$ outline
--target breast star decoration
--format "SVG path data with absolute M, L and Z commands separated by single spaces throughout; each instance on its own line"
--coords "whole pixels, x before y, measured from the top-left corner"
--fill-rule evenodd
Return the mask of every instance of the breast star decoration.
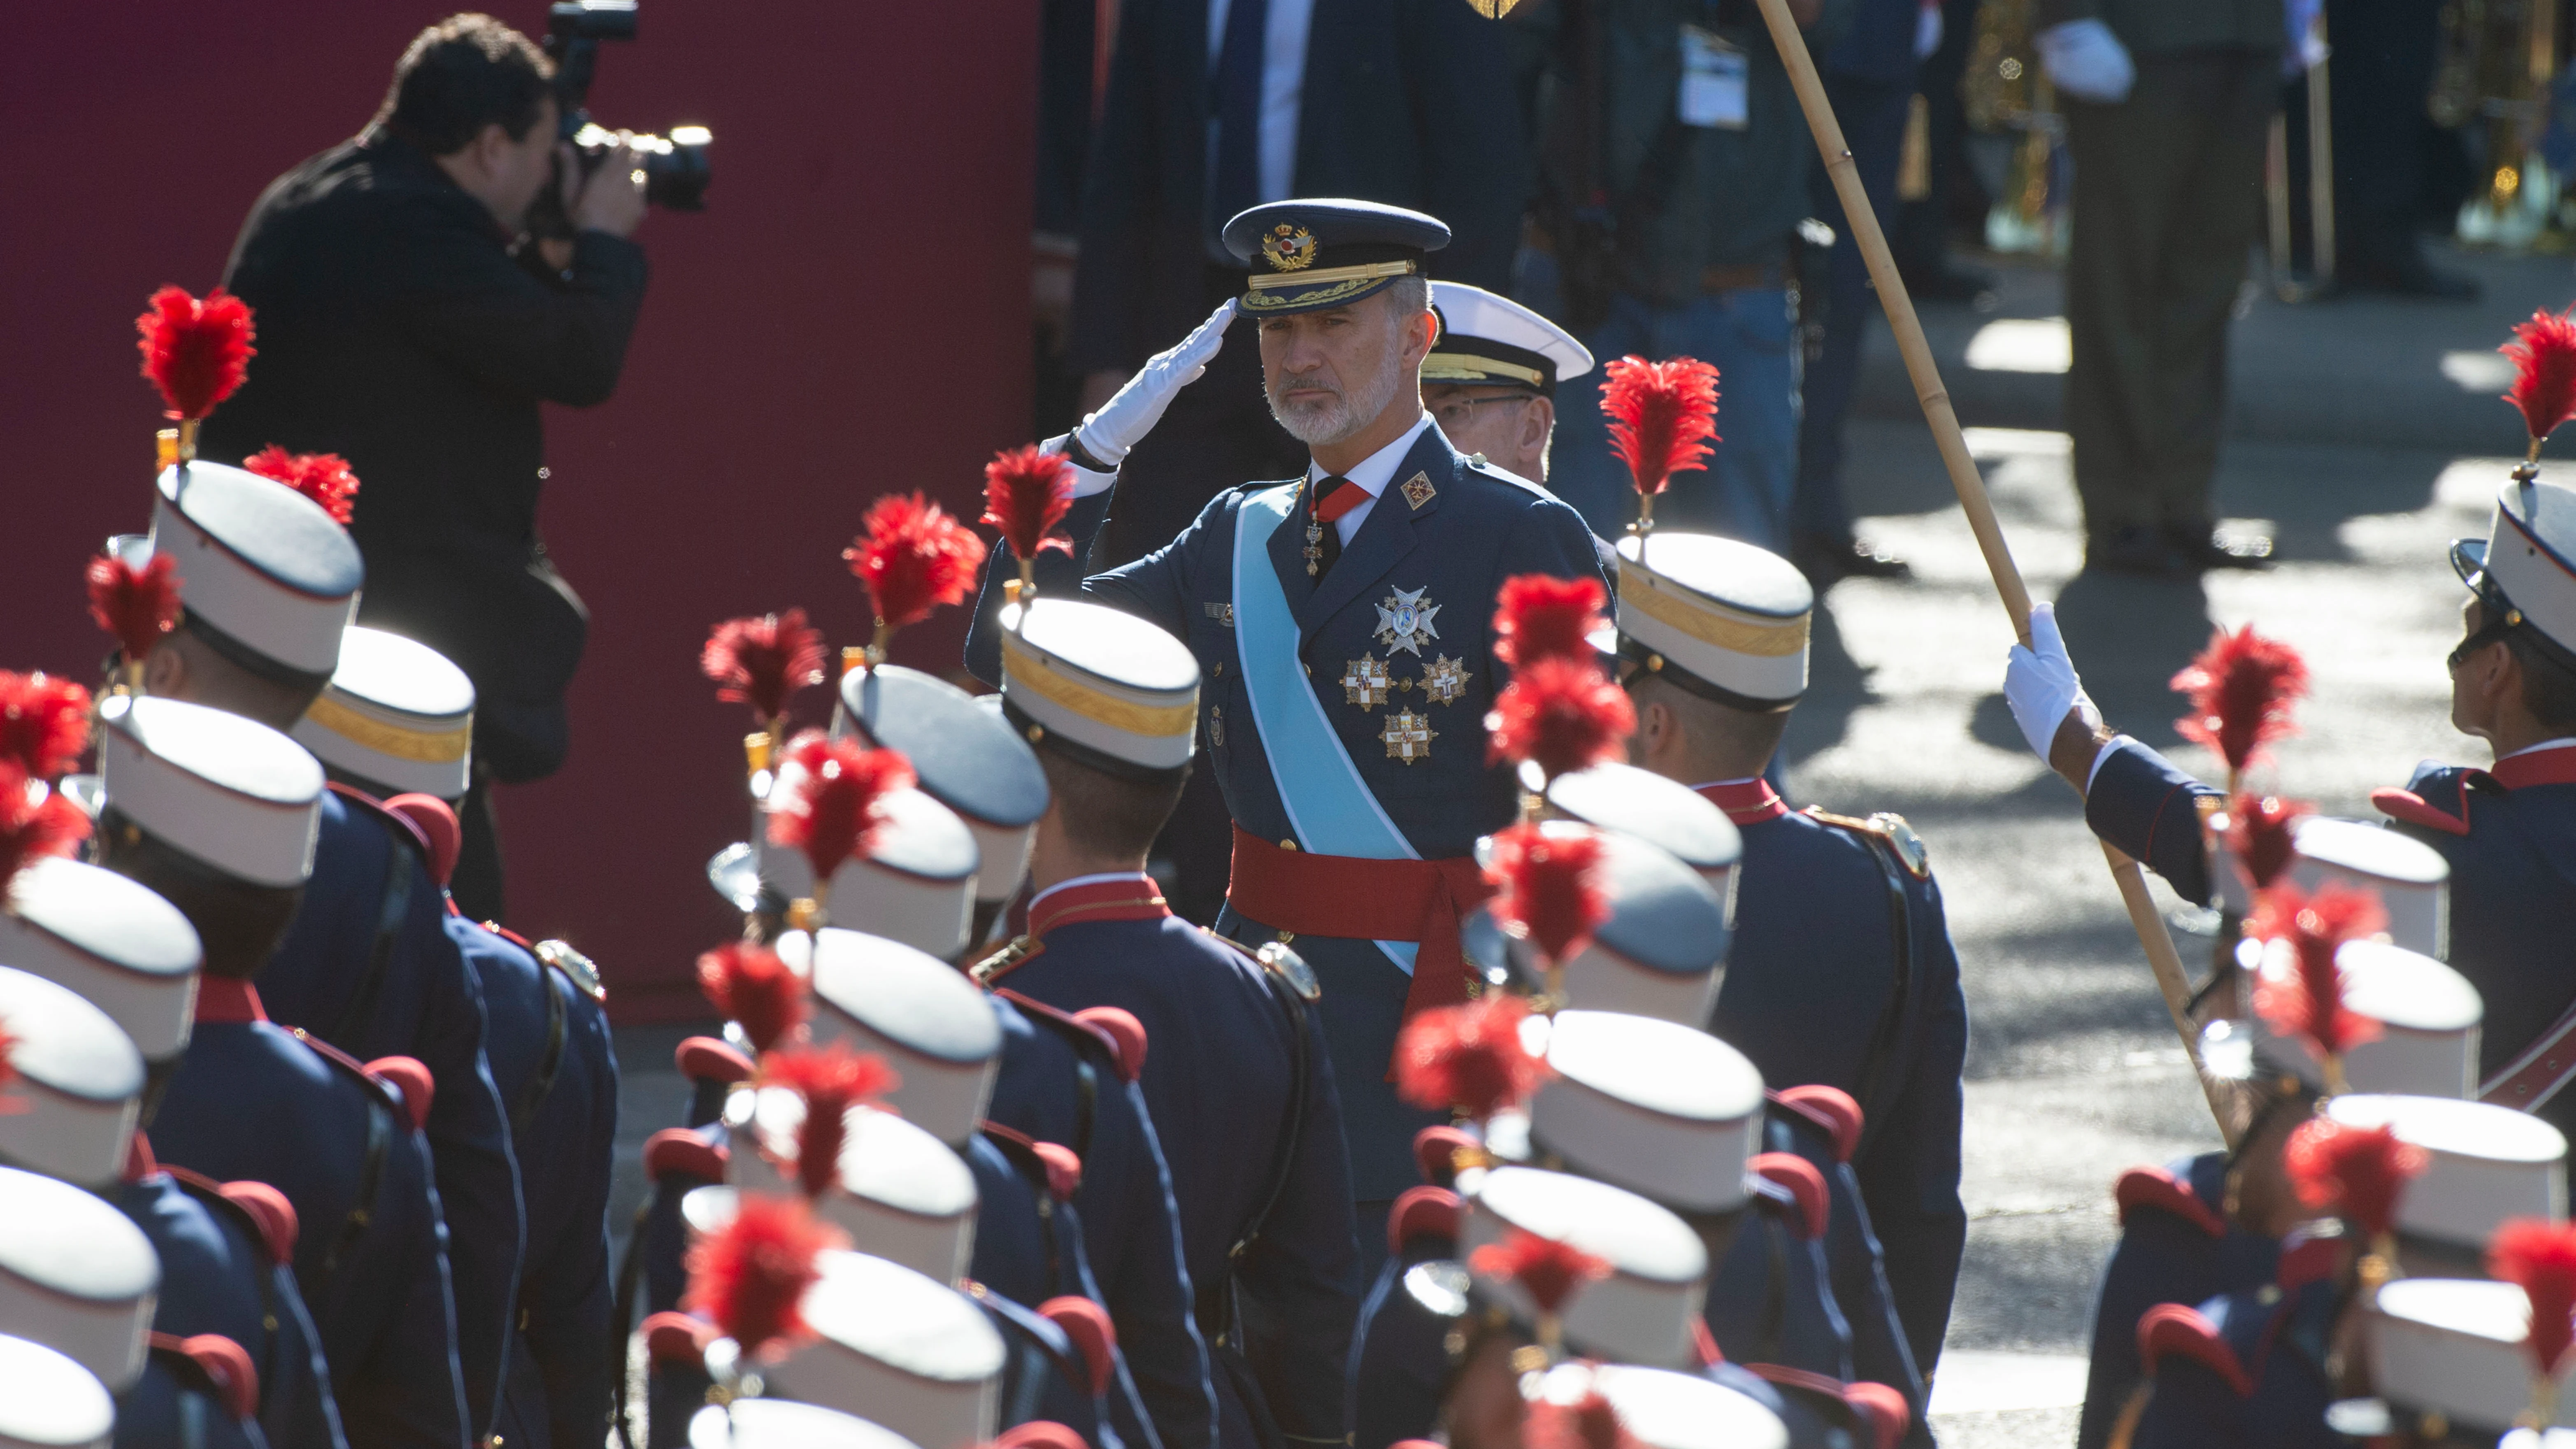
M 1456 702 L 1464 693 L 1467 682 L 1464 661 L 1437 654 L 1416 682 L 1431 703 L 1448 704 Z
M 1379 737 L 1386 747 L 1386 757 L 1400 760 L 1408 765 L 1429 757 L 1431 742 L 1439 736 L 1430 727 L 1427 717 L 1415 714 L 1409 710 L 1401 710 L 1387 721 Z
M 1365 653 L 1362 658 L 1348 661 L 1345 673 L 1340 680 L 1346 691 L 1346 703 L 1360 707 L 1364 713 L 1376 706 L 1387 702 L 1393 687 L 1387 662 L 1376 659 L 1373 654 Z
M 1443 606 L 1426 600 L 1427 587 L 1408 592 L 1395 589 L 1378 607 L 1379 623 L 1376 636 L 1393 653 L 1397 651 L 1411 652 L 1419 661 L 1423 641 L 1439 639 L 1433 619 Z

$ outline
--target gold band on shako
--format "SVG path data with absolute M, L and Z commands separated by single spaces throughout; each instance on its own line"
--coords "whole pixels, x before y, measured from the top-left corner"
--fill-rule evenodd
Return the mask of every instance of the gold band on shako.
M 380 630 L 352 626 L 345 631 L 334 677 L 289 733 L 329 767 L 385 794 L 419 792 L 453 802 L 469 789 L 474 688 L 462 670 L 429 646 Z
M 1197 727 L 1198 668 L 1187 647 L 1153 624 L 1116 610 L 1082 602 L 1041 599 L 1023 614 L 1016 606 L 1004 611 L 1002 696 L 1033 745 L 1055 742 L 1109 763 L 1154 772 L 1178 770 L 1192 759 Z
M 1461 352 L 1444 352 L 1435 350 L 1426 356 L 1421 373 L 1423 382 L 1492 382 L 1499 378 L 1536 386 L 1544 386 L 1549 380 L 1543 370 Z
M 1726 702 L 1750 708 L 1779 708 L 1793 702 L 1806 691 L 1813 590 L 1803 576 L 1783 558 L 1750 545 L 1709 535 L 1661 532 L 1619 541 L 1618 626 L 1622 651 L 1656 673 L 1677 669 L 1718 691 Z

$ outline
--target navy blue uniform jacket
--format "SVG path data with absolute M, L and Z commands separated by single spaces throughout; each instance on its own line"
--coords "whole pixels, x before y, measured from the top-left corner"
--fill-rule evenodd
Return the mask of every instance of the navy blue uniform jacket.
M 2338 1314 L 2345 1305 L 2337 1291 L 2335 1241 L 2321 1240 L 2283 1252 L 2276 1278 L 2198 1303 L 2204 1349 L 2166 1352 L 2152 1368 L 2153 1387 L 2131 1442 L 2135 1449 L 2334 1449 L 2356 1442 L 2327 1427 L 2326 1409 L 2344 1395 L 2327 1373 Z
M 324 794 L 313 876 L 287 936 L 256 979 L 264 1004 L 276 1021 L 303 1029 L 363 1061 L 404 1054 L 428 1066 L 438 1087 L 426 1129 L 449 1239 L 459 1358 L 475 1425 L 490 1424 L 513 1314 L 524 1227 L 519 1178 L 510 1150 L 505 1111 L 483 1054 L 486 1008 L 478 981 L 445 931 L 445 897 L 422 864 L 426 853 L 411 826 L 362 793 L 336 783 Z
M 1491 656 L 1491 617 L 1500 583 L 1520 573 L 1603 579 L 1593 539 L 1577 513 L 1540 488 L 1465 459 L 1435 427 L 1425 426 L 1332 570 L 1316 581 L 1304 573 L 1302 522 L 1292 513 L 1266 540 L 1265 550 L 1300 629 L 1300 654 L 1346 753 L 1397 829 L 1424 860 L 1467 857 L 1477 838 L 1512 823 L 1518 802 L 1508 771 L 1486 767 L 1483 719 L 1508 674 Z M 1245 495 L 1273 485 L 1256 483 L 1222 493 L 1169 545 L 1125 567 L 1078 582 L 1083 596 L 1151 620 L 1189 645 L 1201 669 L 1200 769 L 1213 770 L 1235 824 L 1265 841 L 1293 838 L 1242 678 L 1231 611 L 1237 517 Z M 1355 1198 L 1390 1200 L 1417 1181 L 1410 1140 L 1421 1127 L 1447 1118 L 1401 1104 L 1386 1077 L 1410 979 L 1372 942 L 1298 932 L 1296 945 L 1324 986 L 1320 1009 L 1340 1098 Z M 1455 700 L 1438 704 L 1419 687 L 1371 707 L 1350 703 L 1341 679 L 1348 664 L 1368 656 L 1387 662 L 1394 679 L 1412 681 L 1442 655 L 1464 662 L 1463 688 Z M 968 645 L 968 667 L 988 683 L 999 679 L 998 577 L 1016 573 L 1007 548 L 995 549 Z M 1381 641 L 1379 605 L 1401 589 L 1441 608 L 1419 660 Z M 1400 708 L 1424 715 L 1437 736 L 1421 761 L 1392 759 L 1380 735 Z M 1107 517 L 1113 491 L 1077 501 L 1065 524 L 1082 558 Z M 1041 597 L 1074 594 L 1078 569 L 1050 551 L 1037 566 Z M 1255 945 L 1276 931 L 1228 912 L 1218 928 Z M 1402 485 L 1419 472 L 1431 489 L 1411 504 Z

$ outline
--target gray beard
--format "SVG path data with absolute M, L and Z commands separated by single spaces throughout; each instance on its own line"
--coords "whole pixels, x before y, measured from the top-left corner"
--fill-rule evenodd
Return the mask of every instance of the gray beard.
M 1335 404 L 1297 412 L 1284 408 L 1274 393 L 1268 399 L 1275 420 L 1293 437 L 1309 447 L 1330 446 L 1349 439 L 1365 429 L 1391 404 L 1400 386 L 1401 336 L 1392 336 L 1380 369 L 1359 394 L 1342 393 Z

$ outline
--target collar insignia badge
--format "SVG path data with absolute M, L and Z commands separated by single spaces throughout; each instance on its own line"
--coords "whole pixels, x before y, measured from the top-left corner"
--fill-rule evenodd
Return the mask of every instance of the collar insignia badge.
M 1402 485 L 1401 490 L 1410 507 L 1415 510 L 1422 509 L 1436 494 L 1436 490 L 1429 480 L 1426 473 L 1419 471 Z

